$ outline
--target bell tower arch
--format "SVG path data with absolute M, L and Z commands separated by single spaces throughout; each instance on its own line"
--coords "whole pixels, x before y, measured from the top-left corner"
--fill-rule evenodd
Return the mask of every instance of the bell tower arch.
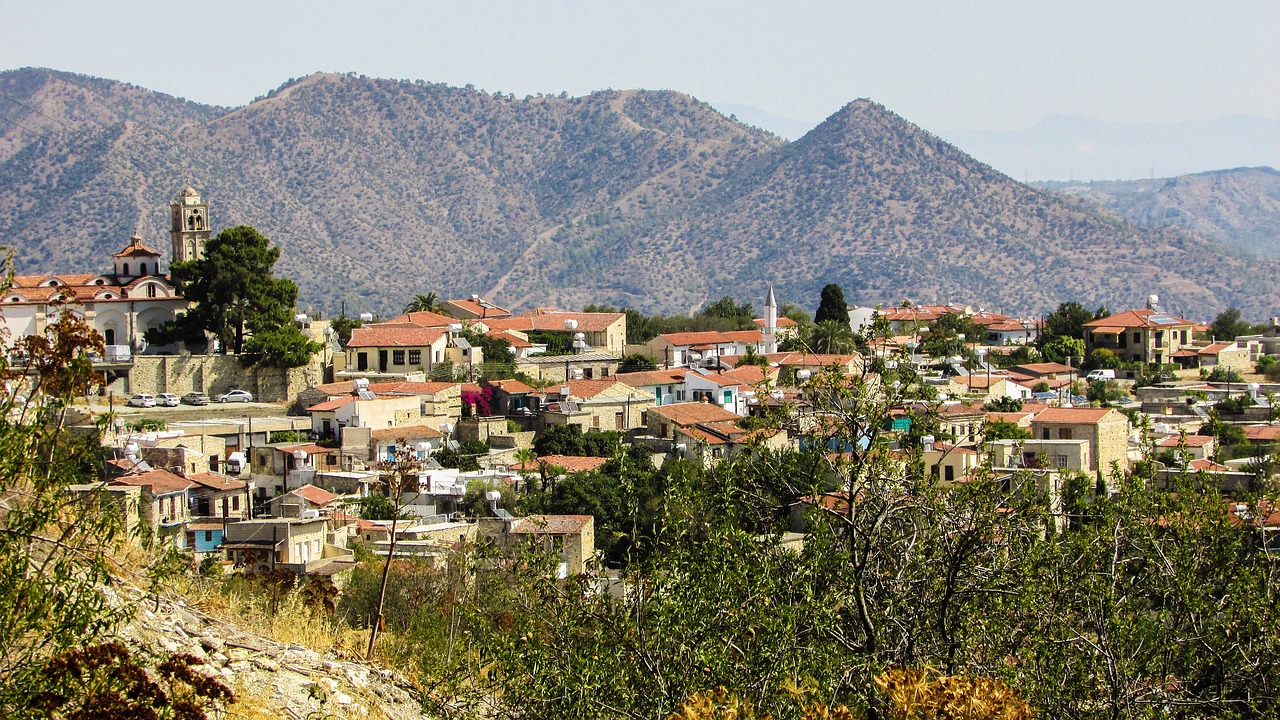
M 172 263 L 199 259 L 203 256 L 204 246 L 210 236 L 209 225 L 209 207 L 197 190 L 188 185 L 170 205 L 171 211 L 171 219 Z

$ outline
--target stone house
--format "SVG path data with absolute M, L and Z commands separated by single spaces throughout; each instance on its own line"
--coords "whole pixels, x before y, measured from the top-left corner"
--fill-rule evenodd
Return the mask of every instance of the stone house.
M 201 518 L 230 518 L 243 519 L 251 515 L 251 497 L 249 484 L 215 472 L 205 472 L 186 476 L 193 485 L 190 491 L 194 516 Z
M 321 514 L 334 508 L 337 500 L 338 496 L 314 485 L 305 485 L 272 499 L 268 504 L 271 509 L 271 514 L 276 517 L 291 518 L 303 518 L 313 514 L 317 517 Z
M 595 552 L 594 535 L 594 517 L 589 515 L 533 515 L 511 520 L 506 534 L 513 540 L 524 538 L 558 555 L 560 559 L 556 576 L 562 579 L 583 573 L 593 561 Z
M 181 549 L 185 549 L 186 525 L 192 519 L 188 494 L 195 483 L 161 468 L 140 472 L 135 472 L 117 477 L 110 481 L 112 485 L 140 487 L 141 491 L 139 499 L 139 512 L 141 523 L 150 529 L 154 536 Z
M 1097 320 L 1084 323 L 1086 354 L 1100 348 L 1111 350 L 1121 361 L 1154 364 L 1166 364 L 1174 362 L 1174 354 L 1182 348 L 1191 346 L 1196 325 L 1191 321 L 1170 315 L 1149 307 L 1144 309 L 1131 310 Z
M 1090 463 L 1087 470 L 1095 472 L 1100 471 L 1110 487 L 1111 481 L 1110 476 L 1114 468 L 1123 473 L 1128 471 L 1128 444 L 1129 424 L 1127 416 L 1112 408 L 1048 408 L 1036 414 L 1031 423 L 1032 438 L 1042 440 L 1086 440 L 1089 444 Z
M 628 430 L 642 425 L 645 414 L 654 404 L 654 398 L 614 378 L 599 380 L 576 380 L 546 389 L 542 407 L 542 417 L 546 425 L 578 424 L 586 431 L 597 430 Z
M 354 566 L 353 553 L 328 543 L 328 519 L 300 517 L 247 520 L 228 524 L 225 529 L 222 547 L 225 557 L 237 567 L 248 572 L 268 572 L 278 569 L 289 569 L 301 574 L 316 573 L 330 573 L 336 570 Z
M 625 313 L 585 313 L 546 309 L 535 309 L 522 314 L 505 318 L 489 318 L 484 321 L 490 329 L 521 332 L 527 337 L 530 332 L 552 333 L 573 339 L 580 333 L 586 346 L 583 350 L 604 352 L 619 359 L 625 352 L 627 331 Z

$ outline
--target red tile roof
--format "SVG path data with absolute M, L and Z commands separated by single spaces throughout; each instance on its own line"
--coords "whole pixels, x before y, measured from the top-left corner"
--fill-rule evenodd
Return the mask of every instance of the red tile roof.
M 338 496 L 335 494 L 313 485 L 308 484 L 300 487 L 286 494 L 287 495 L 291 494 L 302 498 L 315 505 L 323 507 L 336 500 Z
M 608 462 L 608 458 L 581 456 L 548 455 L 511 467 L 517 470 L 536 470 L 544 466 L 555 466 L 563 468 L 571 473 L 587 472 L 598 469 Z
M 787 317 L 778 317 L 776 321 L 776 327 L 778 328 L 798 326 L 798 322 L 791 318 Z M 752 322 L 763 328 L 766 322 L 766 318 L 755 318 Z
M 1180 436 L 1173 436 L 1167 437 L 1159 441 L 1157 445 L 1161 447 L 1177 447 L 1183 444 L 1187 447 L 1203 447 L 1211 444 L 1215 439 L 1211 436 L 1189 435 L 1184 437 Z
M 1127 311 L 1114 315 L 1084 323 L 1084 327 L 1099 331 L 1109 332 L 1116 328 L 1145 328 L 1168 329 L 1194 326 L 1193 322 L 1170 314 L 1148 309 L 1136 309 Z M 1158 324 L 1151 321 L 1152 316 L 1161 316 L 1171 318 L 1177 322 L 1170 324 Z
M 402 438 L 409 440 L 424 438 L 442 438 L 443 434 L 437 429 L 423 425 L 408 425 L 372 430 L 371 437 L 376 440 L 397 439 Z
M 306 412 L 326 412 L 333 411 L 355 401 L 356 397 L 350 394 L 319 403 L 306 408 Z
M 1049 408 L 1037 414 L 1033 419 L 1033 423 L 1093 424 L 1100 421 L 1109 414 L 1120 414 L 1109 408 Z
M 620 373 L 614 376 L 621 382 L 631 387 L 636 388 L 660 385 L 679 384 L 683 383 L 686 371 L 682 369 L 673 369 L 669 370 L 660 370 Z
M 1061 363 L 1051 362 L 1044 363 L 1030 363 L 1013 366 L 1010 370 L 1025 372 L 1035 376 L 1069 373 L 1077 371 L 1070 366 Z
M 708 403 L 691 402 L 666 405 L 648 409 L 649 417 L 657 416 L 666 419 L 678 426 L 685 427 L 703 423 L 738 420 L 740 416 L 719 406 Z
M 689 346 L 701 344 L 711 345 L 716 344 L 729 344 L 734 341 L 724 333 L 717 331 L 697 331 L 693 332 L 668 333 L 657 336 L 675 346 Z
M 528 348 L 533 347 L 533 343 L 508 331 L 494 330 L 490 330 L 487 335 L 496 339 L 504 340 L 513 348 Z
M 447 330 L 440 328 L 430 328 L 410 323 L 383 323 L 354 329 L 347 347 L 421 347 L 430 346 L 446 334 Z
M 1280 440 L 1280 426 L 1260 425 L 1242 427 L 1246 438 L 1252 441 L 1260 440 L 1270 442 Z
M 535 389 L 519 380 L 514 379 L 507 379 L 491 380 L 485 381 L 488 385 L 502 390 L 508 393 L 530 393 L 535 391 Z
M 146 487 L 150 487 L 153 495 L 162 495 L 185 491 L 192 487 L 192 482 L 187 479 L 163 469 L 155 469 L 149 471 L 125 475 L 111 480 L 112 484 L 119 484 Z
M 594 522 L 593 516 L 587 515 L 534 515 L 518 519 L 512 526 L 510 532 L 514 534 L 532 534 L 573 535 L 581 533 L 590 524 Z
M 483 321 L 491 328 L 525 331 L 534 330 L 569 332 L 565 327 L 566 320 L 575 320 L 578 324 L 575 331 L 588 332 L 596 332 L 603 331 L 621 319 L 625 319 L 625 313 L 578 313 L 558 311 L 535 311 L 507 318 L 490 318 Z
M 398 316 L 387 321 L 387 323 L 401 324 L 406 323 L 419 325 L 423 327 L 448 329 L 451 325 L 462 324 L 461 320 L 445 315 L 428 311 L 417 311 Z
M 489 317 L 508 316 L 512 315 L 509 311 L 489 303 L 486 307 L 469 299 L 447 300 L 450 304 L 479 316 L 484 315 L 487 320 Z
M 241 490 L 247 487 L 247 483 L 229 477 L 216 472 L 206 472 L 190 475 L 187 479 L 203 487 L 218 491 Z

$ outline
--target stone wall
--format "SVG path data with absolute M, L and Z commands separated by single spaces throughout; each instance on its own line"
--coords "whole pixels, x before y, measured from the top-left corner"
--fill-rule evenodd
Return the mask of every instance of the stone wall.
M 169 393 L 180 395 L 195 391 L 213 396 L 235 389 L 247 390 L 253 394 L 255 401 L 270 402 L 289 402 L 320 380 L 319 366 L 311 365 L 289 369 L 257 367 L 244 367 L 236 355 L 200 355 L 182 354 L 178 355 L 137 355 L 129 375 L 127 393 Z

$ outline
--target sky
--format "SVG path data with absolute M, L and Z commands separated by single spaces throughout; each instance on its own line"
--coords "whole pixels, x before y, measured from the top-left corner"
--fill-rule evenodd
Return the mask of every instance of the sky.
M 1126 0 L 920 2 L 916 0 L 754 2 L 750 0 L 537 2 L 426 0 L 255 2 L 40 2 L 0 0 L 0 69 L 40 66 L 116 79 L 205 103 L 242 106 L 291 78 L 325 70 L 465 85 L 522 96 L 539 92 L 581 94 L 604 88 L 674 89 L 710 102 L 755 108 L 765 114 L 814 124 L 855 98 L 870 97 L 926 129 L 1021 130 L 1058 114 L 1108 123 L 1175 123 L 1244 115 L 1280 120 L 1280 1 Z

